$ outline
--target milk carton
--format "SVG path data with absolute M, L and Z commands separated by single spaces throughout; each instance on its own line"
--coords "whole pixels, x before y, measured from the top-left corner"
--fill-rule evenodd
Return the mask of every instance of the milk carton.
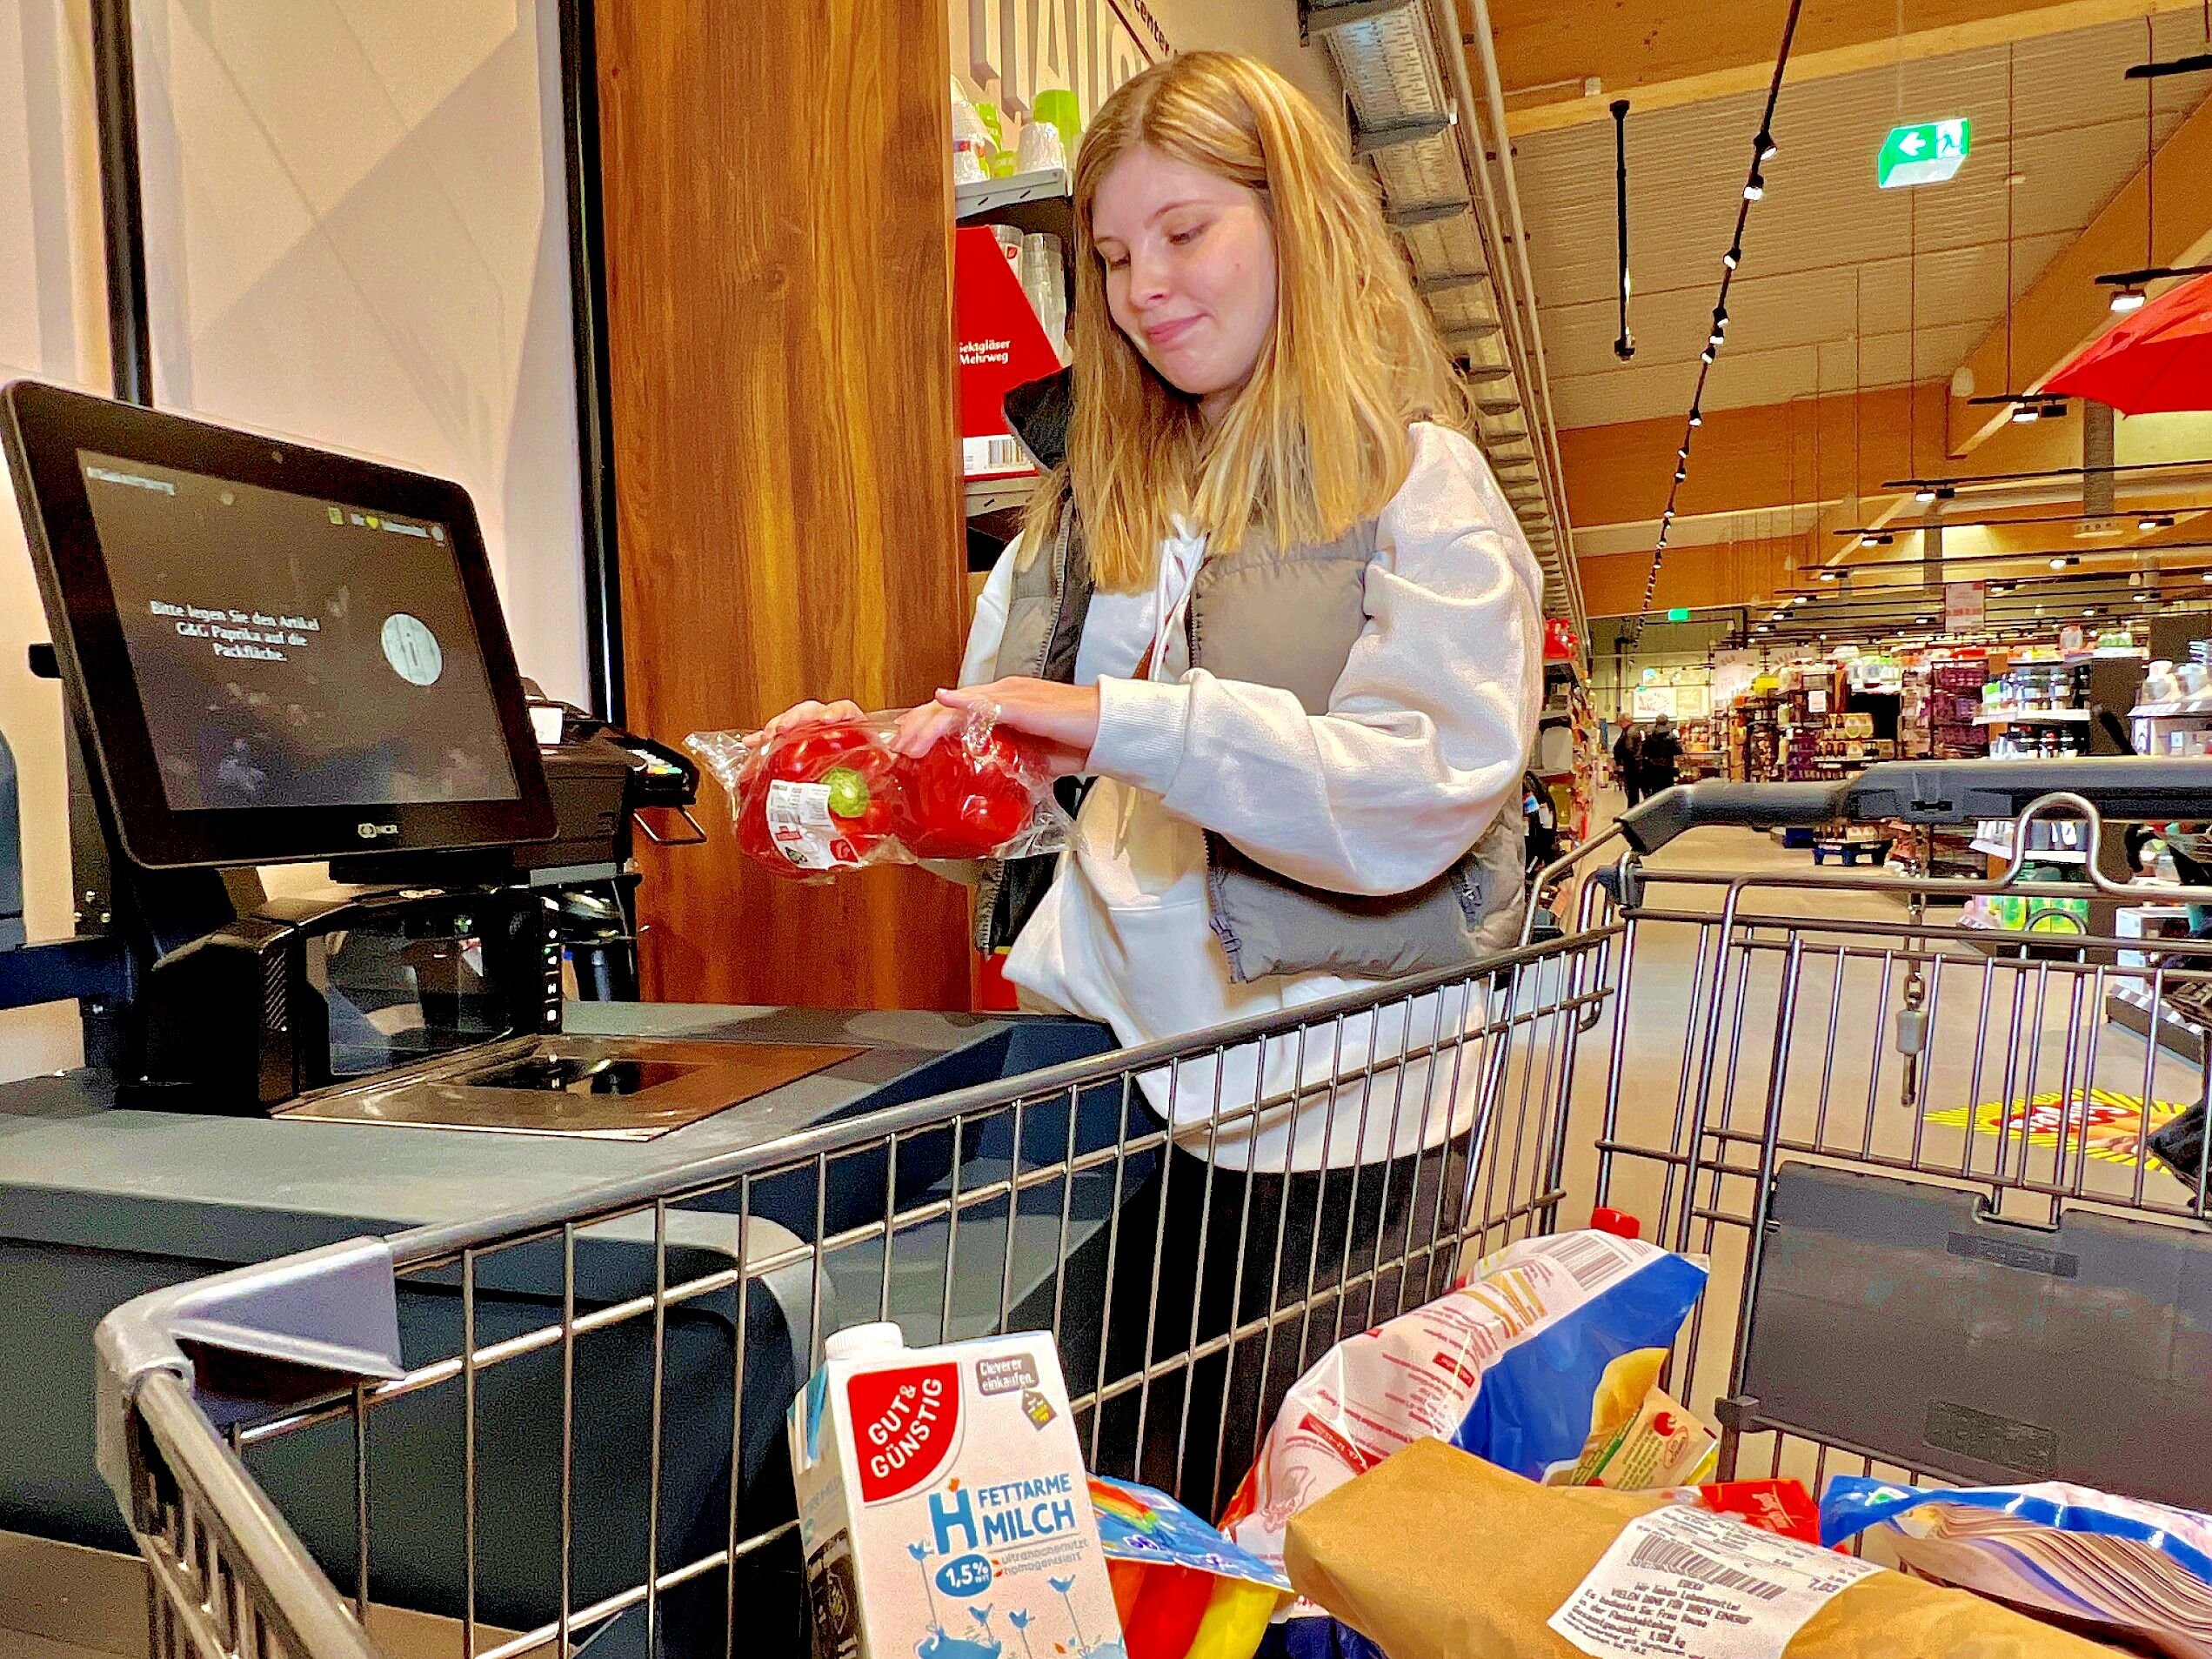
M 1014 1335 L 910 1350 L 895 1323 L 848 1328 L 828 1338 L 825 1361 L 790 1410 L 789 1432 L 818 1659 L 1126 1659 L 1113 1595 L 1055 1348 L 1048 1335 Z

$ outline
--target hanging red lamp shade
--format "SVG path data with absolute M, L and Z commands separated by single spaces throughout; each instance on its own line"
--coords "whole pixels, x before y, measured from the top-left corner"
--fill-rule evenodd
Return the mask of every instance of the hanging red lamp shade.
M 2102 401 L 2126 415 L 2212 410 L 2212 273 L 2185 282 L 2113 324 L 2041 386 L 2043 392 Z

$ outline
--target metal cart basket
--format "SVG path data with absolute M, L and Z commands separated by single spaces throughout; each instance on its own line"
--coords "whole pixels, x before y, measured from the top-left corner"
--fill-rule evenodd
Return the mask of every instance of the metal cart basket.
M 1194 1508 L 1218 1509 L 1291 1381 L 1334 1341 L 1441 1292 L 1473 1258 L 1523 1236 L 1584 1225 L 1595 1204 L 1633 1213 L 1661 1243 L 1709 1257 L 1713 1277 L 1670 1361 L 1670 1388 L 1723 1428 L 1723 1475 L 1876 1473 L 1898 1480 L 2067 1478 L 2212 1508 L 2212 1253 L 2203 1141 L 2162 1162 L 2153 1137 L 2204 1090 L 2207 1068 L 2107 1020 L 2122 1003 L 2158 1018 L 2169 989 L 2212 980 L 2212 945 L 1993 935 L 1960 925 L 1958 901 L 2023 882 L 1924 881 L 1860 869 L 1751 875 L 1700 857 L 1696 826 L 2018 819 L 2063 815 L 2101 822 L 2212 817 L 2212 761 L 1882 764 L 1837 786 L 1701 785 L 1661 796 L 1555 867 L 1575 912 L 1562 937 L 1446 974 L 843 1121 L 544 1209 L 334 1247 L 141 1298 L 100 1328 L 101 1462 L 150 1567 L 152 1652 L 212 1656 L 804 1653 L 807 1634 L 783 1415 L 833 1328 L 890 1316 L 918 1343 L 1019 1328 L 1054 1332 L 1093 1467 L 1174 1488 Z M 1293 1167 L 1281 1124 L 1326 1120 L 1316 1172 Z M 1150 1103 L 1173 1098 L 1173 1138 Z

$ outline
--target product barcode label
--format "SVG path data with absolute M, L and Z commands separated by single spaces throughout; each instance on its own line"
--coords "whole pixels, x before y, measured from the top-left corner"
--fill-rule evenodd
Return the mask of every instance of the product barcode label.
M 1871 1562 L 1822 1550 L 1690 1504 L 1671 1504 L 1628 1522 L 1587 1575 L 1548 1622 L 1551 1629 L 1593 1659 L 1780 1659 L 1794 1635 L 1827 1601 L 1878 1569 Z
M 1648 1253 L 1610 1234 L 1588 1231 L 1560 1235 L 1546 1242 L 1545 1255 L 1568 1273 L 1585 1291 L 1594 1291 L 1613 1282 L 1648 1257 Z
M 966 437 L 963 440 L 964 472 L 969 477 L 1022 470 L 1026 465 L 1016 439 L 1010 436 Z
M 819 871 L 857 866 L 860 861 L 850 840 L 839 829 L 829 808 L 830 790 L 825 785 L 773 779 L 768 786 L 763 807 L 771 839 L 779 853 L 799 870 Z
M 1630 1564 L 1694 1578 L 1721 1588 L 1737 1589 L 1770 1602 L 1788 1593 L 1784 1586 L 1738 1571 L 1689 1547 L 1655 1538 L 1646 1538 L 1631 1553 Z

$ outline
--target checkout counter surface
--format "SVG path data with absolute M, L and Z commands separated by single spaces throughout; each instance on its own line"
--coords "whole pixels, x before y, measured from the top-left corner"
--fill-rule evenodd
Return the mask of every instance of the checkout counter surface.
M 1028 1071 L 1108 1047 L 1105 1034 L 1083 1023 L 903 1011 L 872 1012 L 654 1004 L 571 1003 L 564 1024 L 572 1035 L 846 1046 L 862 1050 L 852 1058 L 650 1141 L 632 1142 L 451 1129 L 195 1115 L 117 1108 L 106 1081 L 84 1071 L 0 1086 L 0 1239 L 195 1255 L 210 1263 L 252 1261 L 339 1238 L 485 1215 L 575 1193 L 588 1187 L 757 1145 L 830 1120 Z
M 11 1302 L 0 1329 L 0 1529 L 122 1549 L 129 1541 L 92 1462 L 93 1328 L 107 1311 L 136 1295 L 232 1267 L 346 1239 L 500 1213 L 769 1141 L 821 1123 L 1104 1052 L 1112 1043 L 1104 1029 L 1081 1021 L 908 1013 L 579 1002 L 567 1008 L 567 1030 L 578 1035 L 839 1046 L 860 1051 L 839 1063 L 650 1141 L 567 1139 L 524 1134 L 189 1114 L 118 1108 L 96 1074 L 79 1072 L 0 1085 L 0 1276 Z M 672 1217 L 670 1245 L 726 1254 L 738 1248 L 730 1215 L 685 1210 Z M 798 1222 L 764 1203 L 762 1221 Z

